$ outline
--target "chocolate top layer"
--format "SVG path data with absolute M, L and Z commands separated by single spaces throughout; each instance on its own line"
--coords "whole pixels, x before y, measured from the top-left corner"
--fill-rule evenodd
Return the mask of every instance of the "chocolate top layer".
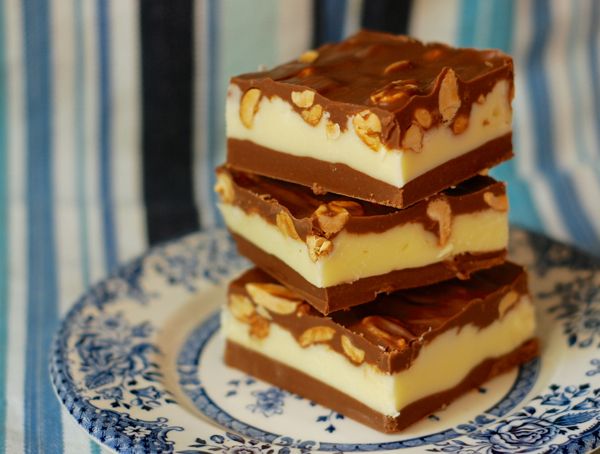
M 440 236 L 440 223 L 432 218 L 428 209 L 431 204 L 446 204 L 449 208 L 450 216 L 476 212 L 492 208 L 507 210 L 504 183 L 495 181 L 492 177 L 478 175 L 460 184 L 404 209 L 397 209 L 335 194 L 315 194 L 307 187 L 238 171 L 224 167 L 218 167 L 217 174 L 225 186 L 231 184 L 231 191 L 221 191 L 223 201 L 238 206 L 248 213 L 256 213 L 272 224 L 280 226 L 282 212 L 289 217 L 299 237 L 305 240 L 308 235 L 316 235 L 332 238 L 344 230 L 350 233 L 379 233 L 396 226 L 411 222 L 422 224 L 425 229 Z
M 387 295 L 381 295 L 372 302 L 324 316 L 306 303 L 299 303 L 295 311 L 282 314 L 270 311 L 271 320 L 290 332 L 303 345 L 307 331 L 313 328 L 321 328 L 330 331 L 329 339 L 317 341 L 327 344 L 335 350 L 348 356 L 348 345 L 344 346 L 343 336 L 348 339 L 353 347 L 364 354 L 362 361 L 355 358 L 354 363 L 370 362 L 386 373 L 393 373 L 410 367 L 423 346 L 442 333 L 456 327 L 468 325 L 484 328 L 503 316 L 511 309 L 521 296 L 527 294 L 527 277 L 523 268 L 511 262 L 506 262 L 502 265 L 474 273 L 468 281 L 455 279 L 424 287 L 400 291 Z M 281 286 L 271 277 L 257 268 L 246 272 L 230 284 L 228 293 L 249 296 L 247 284 L 270 284 L 271 293 L 278 287 L 284 291 L 280 295 L 292 296 L 291 301 L 302 301 L 297 296 Z M 500 301 L 512 291 L 511 304 L 500 309 Z M 250 298 L 254 305 L 258 304 Z
M 453 118 L 469 115 L 472 105 L 492 90 L 497 81 L 506 80 L 510 83 L 511 99 L 513 88 L 513 63 L 509 56 L 497 50 L 482 50 L 453 48 L 441 43 L 424 43 L 408 37 L 369 31 L 362 31 L 339 43 L 325 45 L 303 55 L 298 59 L 265 71 L 240 75 L 232 78 L 231 82 L 245 91 L 251 88 L 259 88 L 264 96 L 277 96 L 289 102 L 298 111 L 302 110 L 292 103 L 291 92 L 308 89 L 316 92 L 314 103 L 322 106 L 330 115 L 330 119 L 345 130 L 348 117 L 367 109 L 376 114 L 382 123 L 381 141 L 390 148 L 400 149 L 404 134 L 418 116 L 417 109 L 425 109 L 432 119 L 423 126 L 427 129 L 447 119 L 440 112 L 438 100 L 443 81 L 449 71 L 453 71 L 456 77 L 457 92 L 452 92 L 462 101 Z

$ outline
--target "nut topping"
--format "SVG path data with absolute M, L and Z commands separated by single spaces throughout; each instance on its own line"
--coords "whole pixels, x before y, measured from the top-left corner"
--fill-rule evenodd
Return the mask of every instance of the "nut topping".
M 228 306 L 230 311 L 234 317 L 240 321 L 245 323 L 249 323 L 251 318 L 255 311 L 254 306 L 249 298 L 244 295 L 232 293 L 229 297 L 229 302 Z
M 382 125 L 378 116 L 368 110 L 364 110 L 353 117 L 353 125 L 358 136 L 365 144 L 375 151 L 377 151 L 381 145 L 381 140 L 380 136 L 382 129 Z
M 241 99 L 239 113 L 240 119 L 243 124 L 246 128 L 251 128 L 253 125 L 254 116 L 258 110 L 259 102 L 262 94 L 260 90 L 256 88 L 252 88 L 245 92 Z
M 361 320 L 361 324 L 371 335 L 395 348 L 404 349 L 407 345 L 407 339 L 414 337 L 411 333 L 406 330 L 398 321 L 390 317 L 386 317 L 374 315 L 372 316 L 368 316 Z
M 464 115 L 460 115 L 455 118 L 452 128 L 452 129 L 455 134 L 460 134 L 466 130 L 468 126 L 469 122 L 468 116 Z
M 507 211 L 509 207 L 508 199 L 505 194 L 496 195 L 488 191 L 483 194 L 483 198 L 486 203 L 493 209 L 499 211 Z
M 341 338 L 341 342 L 342 348 L 344 352 L 349 358 L 353 362 L 357 364 L 361 364 L 364 360 L 365 356 L 365 351 L 353 345 L 353 344 L 348 336 L 342 335 Z
M 431 114 L 427 109 L 421 108 L 417 108 L 414 113 L 414 117 L 417 122 L 424 128 L 427 129 L 431 126 L 432 122 L 432 118 Z
M 322 106 L 317 104 L 308 109 L 303 110 L 301 113 L 302 118 L 311 126 L 316 126 L 319 122 L 323 114 L 323 110 Z
M 315 61 L 317 59 L 319 55 L 318 51 L 314 50 L 308 50 L 299 56 L 298 61 L 302 63 L 311 63 Z
M 298 340 L 299 344 L 303 347 L 307 347 L 313 344 L 326 342 L 334 338 L 335 333 L 335 329 L 327 326 L 316 326 L 306 329 L 300 336 Z
M 218 172 L 216 176 L 216 183 L 214 187 L 215 192 L 219 195 L 222 202 L 228 204 L 232 203 L 235 199 L 235 195 L 233 183 L 231 176 L 229 174 L 222 172 Z
M 282 285 L 269 283 L 249 283 L 244 287 L 252 299 L 256 304 L 264 307 L 274 313 L 282 315 L 288 315 L 294 313 L 298 305 L 302 300 L 299 296 Z
M 276 217 L 276 224 L 280 231 L 286 236 L 299 241 L 300 238 L 296 230 L 292 219 L 290 215 L 285 211 L 280 211 Z
M 251 337 L 254 337 L 258 339 L 263 339 L 267 337 L 269 333 L 270 328 L 270 324 L 268 320 L 264 318 L 257 314 L 253 314 L 255 315 L 251 317 L 250 323 L 250 327 L 249 332 Z
M 333 140 L 337 139 L 340 135 L 341 130 L 339 124 L 336 123 L 331 121 L 328 121 L 326 125 L 326 134 L 327 138 Z
M 501 318 L 505 315 L 507 311 L 515 305 L 519 299 L 519 295 L 516 291 L 511 291 L 503 297 L 499 303 L 498 307 L 499 317 Z
M 439 245 L 443 247 L 446 245 L 451 233 L 451 225 L 452 219 L 451 208 L 449 204 L 445 199 L 438 198 L 429 202 L 427 209 L 427 214 L 430 219 L 438 222 L 439 228 L 438 234 L 439 236 Z
M 315 92 L 311 90 L 305 90 L 301 92 L 297 91 L 292 91 L 291 96 L 292 102 L 297 106 L 301 108 L 307 108 L 313 106 L 315 96 Z
M 417 123 L 413 123 L 406 132 L 404 137 L 402 143 L 403 148 L 408 149 L 415 152 L 421 152 L 422 149 L 423 131 Z
M 325 238 L 320 236 L 314 235 L 308 235 L 306 239 L 307 246 L 310 259 L 315 262 L 321 257 L 328 255 L 333 249 L 333 243 Z
M 329 204 L 322 204 L 315 210 L 314 215 L 320 228 L 324 233 L 326 238 L 328 238 L 342 230 L 351 215 L 345 208 Z
M 388 74 L 399 71 L 403 69 L 411 68 L 412 64 L 409 60 L 401 60 L 390 64 L 384 69 L 384 74 Z
M 461 100 L 458 93 L 458 81 L 455 72 L 450 68 L 446 73 L 441 83 L 438 100 L 440 113 L 444 122 L 449 122 L 453 119 L 461 105 Z

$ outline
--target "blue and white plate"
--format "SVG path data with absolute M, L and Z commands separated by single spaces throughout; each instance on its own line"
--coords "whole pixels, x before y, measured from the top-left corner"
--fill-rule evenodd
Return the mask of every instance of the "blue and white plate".
M 532 292 L 538 307 L 539 334 L 544 348 L 541 357 L 484 385 L 398 435 L 383 435 L 323 407 L 222 365 L 223 340 L 219 335 L 218 307 L 224 302 L 227 282 L 247 266 L 224 231 L 193 235 L 156 248 L 87 291 L 66 316 L 52 346 L 51 377 L 60 400 L 80 425 L 100 443 L 118 452 L 203 453 L 278 453 L 318 451 L 375 451 L 398 450 L 405 452 L 488 453 L 587 452 L 600 445 L 600 261 L 545 237 L 514 228 L 511 241 L 513 259 L 529 267 Z

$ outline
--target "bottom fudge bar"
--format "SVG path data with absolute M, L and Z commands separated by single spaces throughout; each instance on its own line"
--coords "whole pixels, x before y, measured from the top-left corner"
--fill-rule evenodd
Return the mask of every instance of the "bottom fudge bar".
M 469 281 L 454 280 L 380 296 L 373 302 L 324 316 L 296 295 L 256 268 L 248 271 L 230 284 L 228 303 L 222 311 L 222 328 L 227 341 L 225 360 L 227 364 L 319 403 L 383 432 L 396 432 L 444 406 L 462 394 L 495 376 L 535 357 L 539 350 L 534 336 L 535 326 L 534 308 L 527 291 L 526 272 L 520 267 L 508 262 L 500 266 L 473 274 Z

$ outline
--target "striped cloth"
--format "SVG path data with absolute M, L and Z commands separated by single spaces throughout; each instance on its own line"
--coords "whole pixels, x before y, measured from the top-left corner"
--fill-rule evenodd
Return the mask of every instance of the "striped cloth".
M 419 0 L 399 2 L 395 0 L 258 0 L 177 0 L 99 0 L 0 0 L 0 453 L 101 452 L 60 408 L 50 388 L 47 370 L 49 341 L 61 315 L 84 289 L 121 262 L 144 251 L 148 245 L 195 230 L 221 226 L 213 204 L 213 169 L 224 157 L 223 104 L 228 76 L 286 60 L 326 40 L 338 40 L 362 27 L 410 33 L 421 39 L 443 41 L 463 46 L 498 47 L 514 55 L 516 61 L 515 140 L 516 159 L 493 171 L 496 176 L 509 182 L 512 221 L 600 254 L 600 1 L 590 0 Z

